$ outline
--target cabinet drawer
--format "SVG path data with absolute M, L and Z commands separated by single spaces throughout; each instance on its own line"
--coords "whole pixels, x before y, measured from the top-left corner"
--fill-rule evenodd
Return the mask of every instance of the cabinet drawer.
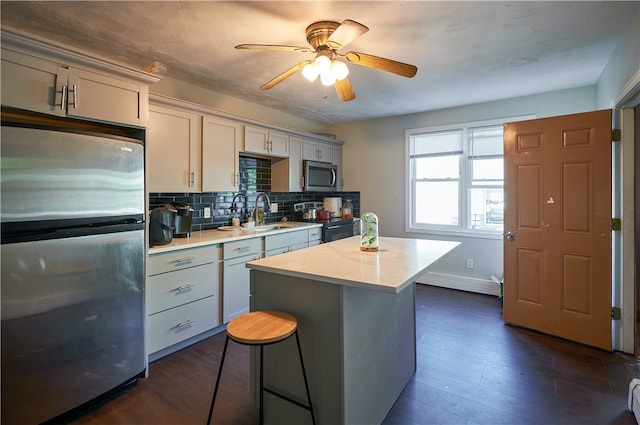
M 219 318 L 218 297 L 211 296 L 207 298 L 203 299 L 152 315 L 147 318 L 147 352 L 151 354 L 211 329 L 219 325 Z
M 311 242 L 317 241 L 321 240 L 322 236 L 322 228 L 320 227 L 315 227 L 317 228 L 312 228 L 308 230 L 308 241 Z
M 297 245 L 308 242 L 308 234 L 306 230 L 301 230 L 295 231 L 281 233 L 273 235 L 269 235 L 265 237 L 265 251 L 268 251 L 281 248 L 290 246 Z
M 211 263 L 204 265 L 190 268 L 173 272 L 156 275 L 152 276 L 147 279 L 147 313 L 152 314 L 204 298 L 216 294 L 218 290 L 220 270 L 221 263 Z
M 210 245 L 206 246 L 155 254 L 150 255 L 148 261 L 149 269 L 149 276 L 162 273 L 183 269 L 221 260 L 220 259 L 220 245 Z
M 268 257 L 273 256 L 288 252 L 290 248 L 286 247 L 282 247 L 280 248 L 268 250 L 265 250 L 265 255 L 263 256 Z
M 255 254 L 259 254 L 262 250 L 262 238 L 251 238 L 242 240 L 225 243 L 223 245 L 223 254 L 224 260 L 235 258 L 242 256 L 247 256 Z

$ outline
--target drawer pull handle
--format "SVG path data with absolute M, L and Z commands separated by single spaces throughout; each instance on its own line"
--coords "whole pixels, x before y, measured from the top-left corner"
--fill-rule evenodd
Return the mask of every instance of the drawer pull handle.
M 184 258 L 178 259 L 172 262 L 177 263 L 177 265 L 181 265 L 187 263 L 189 263 L 195 259 L 195 257 L 186 257 Z
M 73 93 L 74 91 L 73 100 L 73 107 L 74 109 L 78 109 L 79 108 L 78 101 L 78 89 L 76 85 L 74 83 L 73 88 Z
M 184 327 L 188 326 L 195 322 L 195 320 L 191 319 L 186 320 L 186 321 L 180 323 L 169 329 L 180 329 Z
M 196 284 L 185 284 L 187 285 L 182 285 L 175 288 L 170 291 L 178 292 L 185 291 L 185 290 L 193 288 L 195 285 Z
M 61 110 L 65 110 L 66 106 L 67 91 L 67 87 L 68 86 L 64 85 L 62 87 L 62 93 L 60 107 Z
M 251 247 L 249 246 L 242 246 L 244 247 L 239 247 L 234 249 L 234 251 L 243 252 L 251 249 Z

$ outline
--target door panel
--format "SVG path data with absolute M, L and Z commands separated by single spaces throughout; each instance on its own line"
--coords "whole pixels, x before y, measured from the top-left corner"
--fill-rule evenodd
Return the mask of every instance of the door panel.
M 505 263 L 504 290 L 504 321 L 560 337 L 610 350 L 611 341 L 611 110 L 505 124 L 505 226 L 504 259 Z

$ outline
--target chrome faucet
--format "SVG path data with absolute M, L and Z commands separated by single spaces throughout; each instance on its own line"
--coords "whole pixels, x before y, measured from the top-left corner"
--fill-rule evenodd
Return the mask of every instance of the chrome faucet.
M 263 225 L 267 213 L 270 207 L 271 202 L 269 196 L 263 192 L 259 192 L 256 197 L 255 206 L 253 212 L 255 224 L 257 226 Z M 261 198 L 265 198 L 266 206 L 265 204 L 264 214 L 262 218 L 258 218 L 258 203 Z
M 244 203 L 245 207 L 248 207 L 247 202 L 247 198 L 245 194 L 241 193 L 236 193 L 232 199 L 231 206 L 231 210 L 234 210 L 232 211 L 237 212 L 237 208 L 235 204 L 236 200 L 237 199 L 241 197 L 244 198 Z M 240 215 L 240 218 L 242 218 L 242 212 Z

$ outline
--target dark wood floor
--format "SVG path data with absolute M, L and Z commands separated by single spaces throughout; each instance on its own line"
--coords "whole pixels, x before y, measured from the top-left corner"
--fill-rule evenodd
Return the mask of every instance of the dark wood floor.
M 403 425 L 450 424 L 569 425 L 607 424 L 636 425 L 635 418 L 626 409 L 628 386 L 633 374 L 633 357 L 587 347 L 504 324 L 499 300 L 493 297 L 433 287 L 417 285 L 417 371 L 383 423 Z M 155 424 L 202 424 L 206 422 L 211 395 L 225 336 L 220 334 L 151 364 L 148 378 L 142 380 L 130 390 L 75 420 L 72 424 Z M 257 424 L 257 411 L 250 403 L 247 347 L 230 343 L 213 424 Z

